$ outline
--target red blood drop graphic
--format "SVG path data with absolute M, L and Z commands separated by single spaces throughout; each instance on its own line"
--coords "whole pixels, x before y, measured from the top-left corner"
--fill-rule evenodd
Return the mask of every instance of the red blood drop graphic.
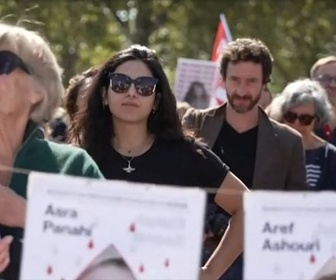
M 88 247 L 90 249 L 92 249 L 94 246 L 94 244 L 92 240 L 90 242 L 89 240 Z
M 131 233 L 132 232 L 135 232 L 135 228 L 136 230 L 135 225 L 136 224 L 131 224 L 129 229 Z
M 316 259 L 314 255 L 311 255 L 310 258 L 310 262 L 313 263 L 317 260 Z

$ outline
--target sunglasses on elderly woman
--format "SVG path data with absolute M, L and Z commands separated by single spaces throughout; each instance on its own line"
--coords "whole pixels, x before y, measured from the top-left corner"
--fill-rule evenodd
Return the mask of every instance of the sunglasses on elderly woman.
M 299 114 L 292 112 L 288 111 L 290 112 L 285 113 L 284 116 L 284 120 L 288 123 L 296 123 L 294 122 L 298 119 L 300 124 L 306 126 L 310 125 L 312 122 L 316 117 L 315 115 L 305 114 Z
M 322 84 L 327 86 L 332 84 L 333 81 L 336 85 L 336 76 L 324 75 L 320 75 L 317 77 L 317 81 L 318 81 Z
M 23 71 L 28 74 L 32 73 L 25 63 L 20 59 L 17 55 L 10 51 L 0 51 L 0 75 L 7 75 L 11 73 L 15 70 L 17 69 L 21 69 Z
M 155 91 L 158 80 L 157 78 L 146 76 L 133 79 L 127 75 L 119 73 L 110 73 L 109 76 L 110 82 L 110 86 L 113 91 L 120 94 L 128 92 L 132 84 L 134 84 L 137 93 L 141 96 L 148 96 L 152 95 Z

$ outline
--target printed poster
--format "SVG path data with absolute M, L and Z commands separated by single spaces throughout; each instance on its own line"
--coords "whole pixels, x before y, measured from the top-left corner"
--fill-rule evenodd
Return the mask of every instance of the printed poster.
M 209 107 L 213 89 L 213 84 L 215 76 L 216 71 L 218 71 L 216 62 L 204 60 L 200 60 L 183 58 L 179 58 L 177 64 L 176 74 L 175 79 L 175 85 L 174 89 L 177 101 L 184 101 L 189 103 L 192 107 L 200 109 L 204 109 Z
M 131 280 L 148 279 L 198 279 L 200 265 L 206 195 L 204 191 L 194 188 L 185 189 L 181 188 L 129 183 L 121 181 L 103 181 L 59 175 L 32 173 L 29 178 L 28 197 L 28 209 L 23 251 L 21 279 L 68 279 L 72 280 L 105 279 Z
M 271 280 L 319 280 L 336 279 L 336 192 L 330 192 L 294 192 L 269 192 L 255 191 L 250 193 L 246 193 L 244 198 L 245 218 L 244 280 L 251 280 L 264 279 Z

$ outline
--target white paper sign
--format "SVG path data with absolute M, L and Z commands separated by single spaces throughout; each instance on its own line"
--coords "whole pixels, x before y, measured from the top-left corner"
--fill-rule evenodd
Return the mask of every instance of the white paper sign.
M 245 218 L 244 280 L 251 280 L 263 279 L 272 280 L 280 280 L 284 279 L 293 280 L 297 279 L 304 280 L 321 280 L 332 275 L 336 280 L 336 193 L 332 192 L 309 193 L 273 192 L 257 192 L 246 193 L 244 198 Z
M 21 279 L 69 279 L 73 280 L 104 279 L 198 279 L 203 232 L 203 222 L 205 210 L 206 193 L 200 189 L 168 187 L 129 183 L 118 181 L 102 181 L 58 175 L 32 173 L 29 178 L 27 219 L 24 242 Z
M 216 63 L 212 61 L 192 59 L 182 58 L 178 58 L 177 65 L 174 88 L 175 94 L 178 101 L 185 101 L 189 103 L 192 107 L 200 109 L 204 109 L 209 107 L 211 96 L 212 96 L 213 84 L 215 76 L 215 72 L 218 71 Z

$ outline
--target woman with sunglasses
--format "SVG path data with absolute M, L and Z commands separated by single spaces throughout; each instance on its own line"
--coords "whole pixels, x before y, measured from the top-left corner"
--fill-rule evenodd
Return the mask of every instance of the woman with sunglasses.
M 46 140 L 41 126 L 51 119 L 61 100 L 64 90 L 61 78 L 62 71 L 57 62 L 55 57 L 46 41 L 35 32 L 29 31 L 24 28 L 0 23 L 0 234 L 8 244 L 8 236 L 13 236 L 13 241 L 10 247 L 10 264 L 1 275 L 1 279 L 19 279 L 21 256 L 21 250 L 25 220 L 27 185 L 29 171 L 35 171 L 51 173 L 60 173 L 81 176 L 99 178 L 103 177 L 95 163 L 83 149 L 56 143 Z M 3 254 L 0 249 L 0 260 Z M 3 266 L 9 263 L 2 262 Z
M 209 197 L 209 204 L 215 202 L 232 215 L 230 226 L 215 254 L 202 269 L 201 279 L 218 279 L 242 251 L 243 232 L 242 217 L 242 195 L 247 189 L 240 180 L 236 178 L 220 160 L 203 144 L 186 135 L 183 131 L 177 112 L 175 99 L 162 66 L 154 51 L 142 46 L 136 45 L 117 53 L 104 64 L 94 80 L 88 94 L 87 109 L 78 115 L 71 132 L 72 138 L 92 156 L 107 179 L 122 180 L 145 183 L 191 187 L 211 188 L 214 192 Z
M 330 121 L 332 109 L 325 92 L 318 82 L 307 79 L 301 79 L 293 82 L 287 85 L 281 94 L 275 98 L 267 110 L 270 117 L 285 123 L 298 131 L 302 136 L 306 157 L 307 183 L 314 190 L 336 190 L 336 178 L 335 174 L 336 166 L 336 147 L 317 136 L 314 131 Z

